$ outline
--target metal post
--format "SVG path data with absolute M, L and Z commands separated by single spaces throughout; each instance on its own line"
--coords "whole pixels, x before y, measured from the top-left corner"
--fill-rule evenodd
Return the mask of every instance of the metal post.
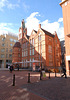
M 28 73 L 28 83 L 30 83 L 30 73 Z
M 13 86 L 15 86 L 15 73 L 13 76 Z
M 42 69 L 40 72 L 40 80 L 42 80 L 42 77 L 41 79 L 42 75 Z
M 56 76 L 56 69 L 55 71 L 55 78 Z
M 50 78 L 50 70 L 49 72 L 49 80 Z

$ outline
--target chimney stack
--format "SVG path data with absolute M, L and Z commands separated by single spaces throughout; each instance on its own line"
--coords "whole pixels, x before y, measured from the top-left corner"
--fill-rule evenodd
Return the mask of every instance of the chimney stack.
M 39 30 L 41 28 L 41 24 L 39 24 Z

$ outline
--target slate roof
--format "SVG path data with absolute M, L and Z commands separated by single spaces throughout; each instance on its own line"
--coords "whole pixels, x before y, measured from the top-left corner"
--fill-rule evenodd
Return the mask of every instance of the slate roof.
M 13 48 L 16 47 L 21 48 L 21 46 L 20 42 L 16 42 L 13 47 Z
M 46 34 L 52 37 L 56 36 L 47 31 L 41 28 L 42 31 Z

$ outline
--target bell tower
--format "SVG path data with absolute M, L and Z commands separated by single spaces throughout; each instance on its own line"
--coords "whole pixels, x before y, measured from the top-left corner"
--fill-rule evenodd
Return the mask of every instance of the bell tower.
M 19 35 L 18 40 L 24 39 L 23 38 L 25 33 L 26 36 L 27 34 L 27 28 L 25 28 L 25 25 L 24 18 L 21 22 L 21 27 L 19 29 Z

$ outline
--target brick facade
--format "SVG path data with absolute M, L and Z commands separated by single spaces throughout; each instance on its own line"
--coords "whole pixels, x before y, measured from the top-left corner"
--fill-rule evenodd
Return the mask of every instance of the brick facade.
M 37 60 L 42 62 L 36 62 L 35 65 L 37 66 L 41 66 L 42 63 L 42 67 L 45 66 L 45 69 L 56 68 L 60 66 L 61 62 L 61 49 L 60 42 L 59 40 L 56 32 L 53 34 L 52 34 L 49 32 L 41 28 L 41 24 L 39 24 L 39 28 L 38 31 L 32 30 L 31 35 L 29 36 L 27 35 L 27 29 L 25 27 L 26 26 L 22 27 L 23 25 L 21 25 L 21 27 L 19 30 L 19 42 L 21 46 L 21 50 L 20 51 L 21 55 L 20 59 L 22 60 L 20 61 L 25 63 L 21 64 L 21 67 L 31 67 L 32 65 L 32 63 L 26 63 L 26 61 L 30 61 Z M 13 49 L 13 58 L 13 62 L 20 62 L 16 59 L 18 59 L 18 55 L 17 57 L 16 54 L 14 52 L 19 51 L 15 49 L 19 49 L 19 46 L 18 48 L 14 46 Z M 24 31 L 25 29 L 26 29 L 26 31 Z M 24 19 L 23 22 L 24 24 Z M 21 32 L 20 30 L 21 29 Z
M 65 41 L 65 48 L 66 54 L 65 55 L 66 65 L 67 75 L 70 75 L 70 0 L 62 0 L 62 2 L 60 4 L 62 8 L 63 16 L 64 29 Z

